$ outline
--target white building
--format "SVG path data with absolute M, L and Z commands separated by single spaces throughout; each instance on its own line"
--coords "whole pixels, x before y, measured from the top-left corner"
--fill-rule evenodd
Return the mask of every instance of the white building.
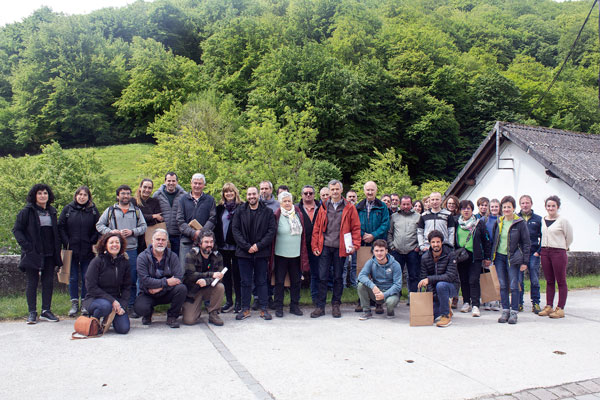
M 517 200 L 517 209 L 519 196 L 526 194 L 532 196 L 534 213 L 545 216 L 544 201 L 549 195 L 558 195 L 561 200 L 560 214 L 569 220 L 574 230 L 574 241 L 569 251 L 582 252 L 600 252 L 600 135 L 578 133 L 561 130 L 502 122 L 497 122 L 493 130 L 483 142 L 447 190 L 446 195 L 454 194 L 460 199 L 470 199 L 475 205 L 478 198 L 484 196 L 490 199 L 511 195 Z

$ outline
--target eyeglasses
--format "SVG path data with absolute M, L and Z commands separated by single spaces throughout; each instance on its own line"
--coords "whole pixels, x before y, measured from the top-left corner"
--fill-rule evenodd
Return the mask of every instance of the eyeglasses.
M 314 192 L 304 192 L 301 194 L 308 196 L 314 195 Z

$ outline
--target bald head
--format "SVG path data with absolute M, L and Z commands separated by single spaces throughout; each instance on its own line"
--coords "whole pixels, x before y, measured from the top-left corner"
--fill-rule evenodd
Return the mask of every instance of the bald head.
M 364 191 L 367 201 L 373 201 L 376 197 L 377 191 L 377 187 L 376 183 L 372 181 L 369 181 L 364 184 Z

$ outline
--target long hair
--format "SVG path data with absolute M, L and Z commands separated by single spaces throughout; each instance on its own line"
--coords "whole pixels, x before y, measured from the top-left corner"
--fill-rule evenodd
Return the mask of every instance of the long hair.
M 55 198 L 54 194 L 51 188 L 47 184 L 39 183 L 33 186 L 29 191 L 27 197 L 27 203 L 29 203 L 35 205 L 36 203 L 36 196 L 37 192 L 46 190 L 48 194 L 48 197 L 47 206 L 51 205 Z
M 83 191 L 87 193 L 88 197 L 88 201 L 87 206 L 90 207 L 93 205 L 92 196 L 90 189 L 85 185 L 81 185 L 83 186 L 78 187 L 74 194 L 73 199 L 74 202 L 77 203 L 77 199 L 76 199 L 79 193 Z
M 153 185 L 151 186 L 154 187 L 153 181 L 152 180 L 148 178 L 144 178 L 140 183 L 136 191 L 135 196 L 136 202 L 138 207 L 143 206 L 144 204 L 141 195 L 141 189 L 144 182 L 149 182 Z
M 447 209 L 447 203 L 449 199 L 453 199 L 453 200 L 455 204 L 455 210 L 451 212 L 453 216 L 454 215 L 459 215 L 460 213 L 459 207 L 460 201 L 457 196 L 453 195 L 449 195 L 444 201 L 442 207 L 443 208 Z
M 224 193 L 227 191 L 233 191 L 235 194 L 235 202 L 236 204 L 240 204 L 242 202 L 239 194 L 239 190 L 237 188 L 233 183 L 229 182 L 228 182 L 223 185 L 223 187 L 221 193 L 221 198 L 219 202 L 219 205 L 225 204 L 225 198 Z
M 108 240 L 112 237 L 118 237 L 120 242 L 120 248 L 119 255 L 125 254 L 127 244 L 126 240 L 120 233 L 110 232 L 109 233 L 102 235 L 98 241 L 96 247 L 99 256 L 107 251 L 107 244 Z

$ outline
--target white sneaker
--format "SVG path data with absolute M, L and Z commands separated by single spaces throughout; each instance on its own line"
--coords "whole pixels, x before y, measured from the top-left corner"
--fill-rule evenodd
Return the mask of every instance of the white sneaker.
M 472 316 L 475 317 L 480 317 L 480 312 L 479 307 L 475 306 L 473 306 L 472 309 Z
M 490 311 L 491 309 L 491 303 L 487 302 L 489 303 L 484 303 L 484 310 Z
M 464 303 L 460 311 L 463 313 L 466 313 L 471 311 L 471 305 L 468 303 Z
M 495 301 L 491 303 L 491 309 L 494 311 L 500 311 L 500 305 L 499 301 Z

